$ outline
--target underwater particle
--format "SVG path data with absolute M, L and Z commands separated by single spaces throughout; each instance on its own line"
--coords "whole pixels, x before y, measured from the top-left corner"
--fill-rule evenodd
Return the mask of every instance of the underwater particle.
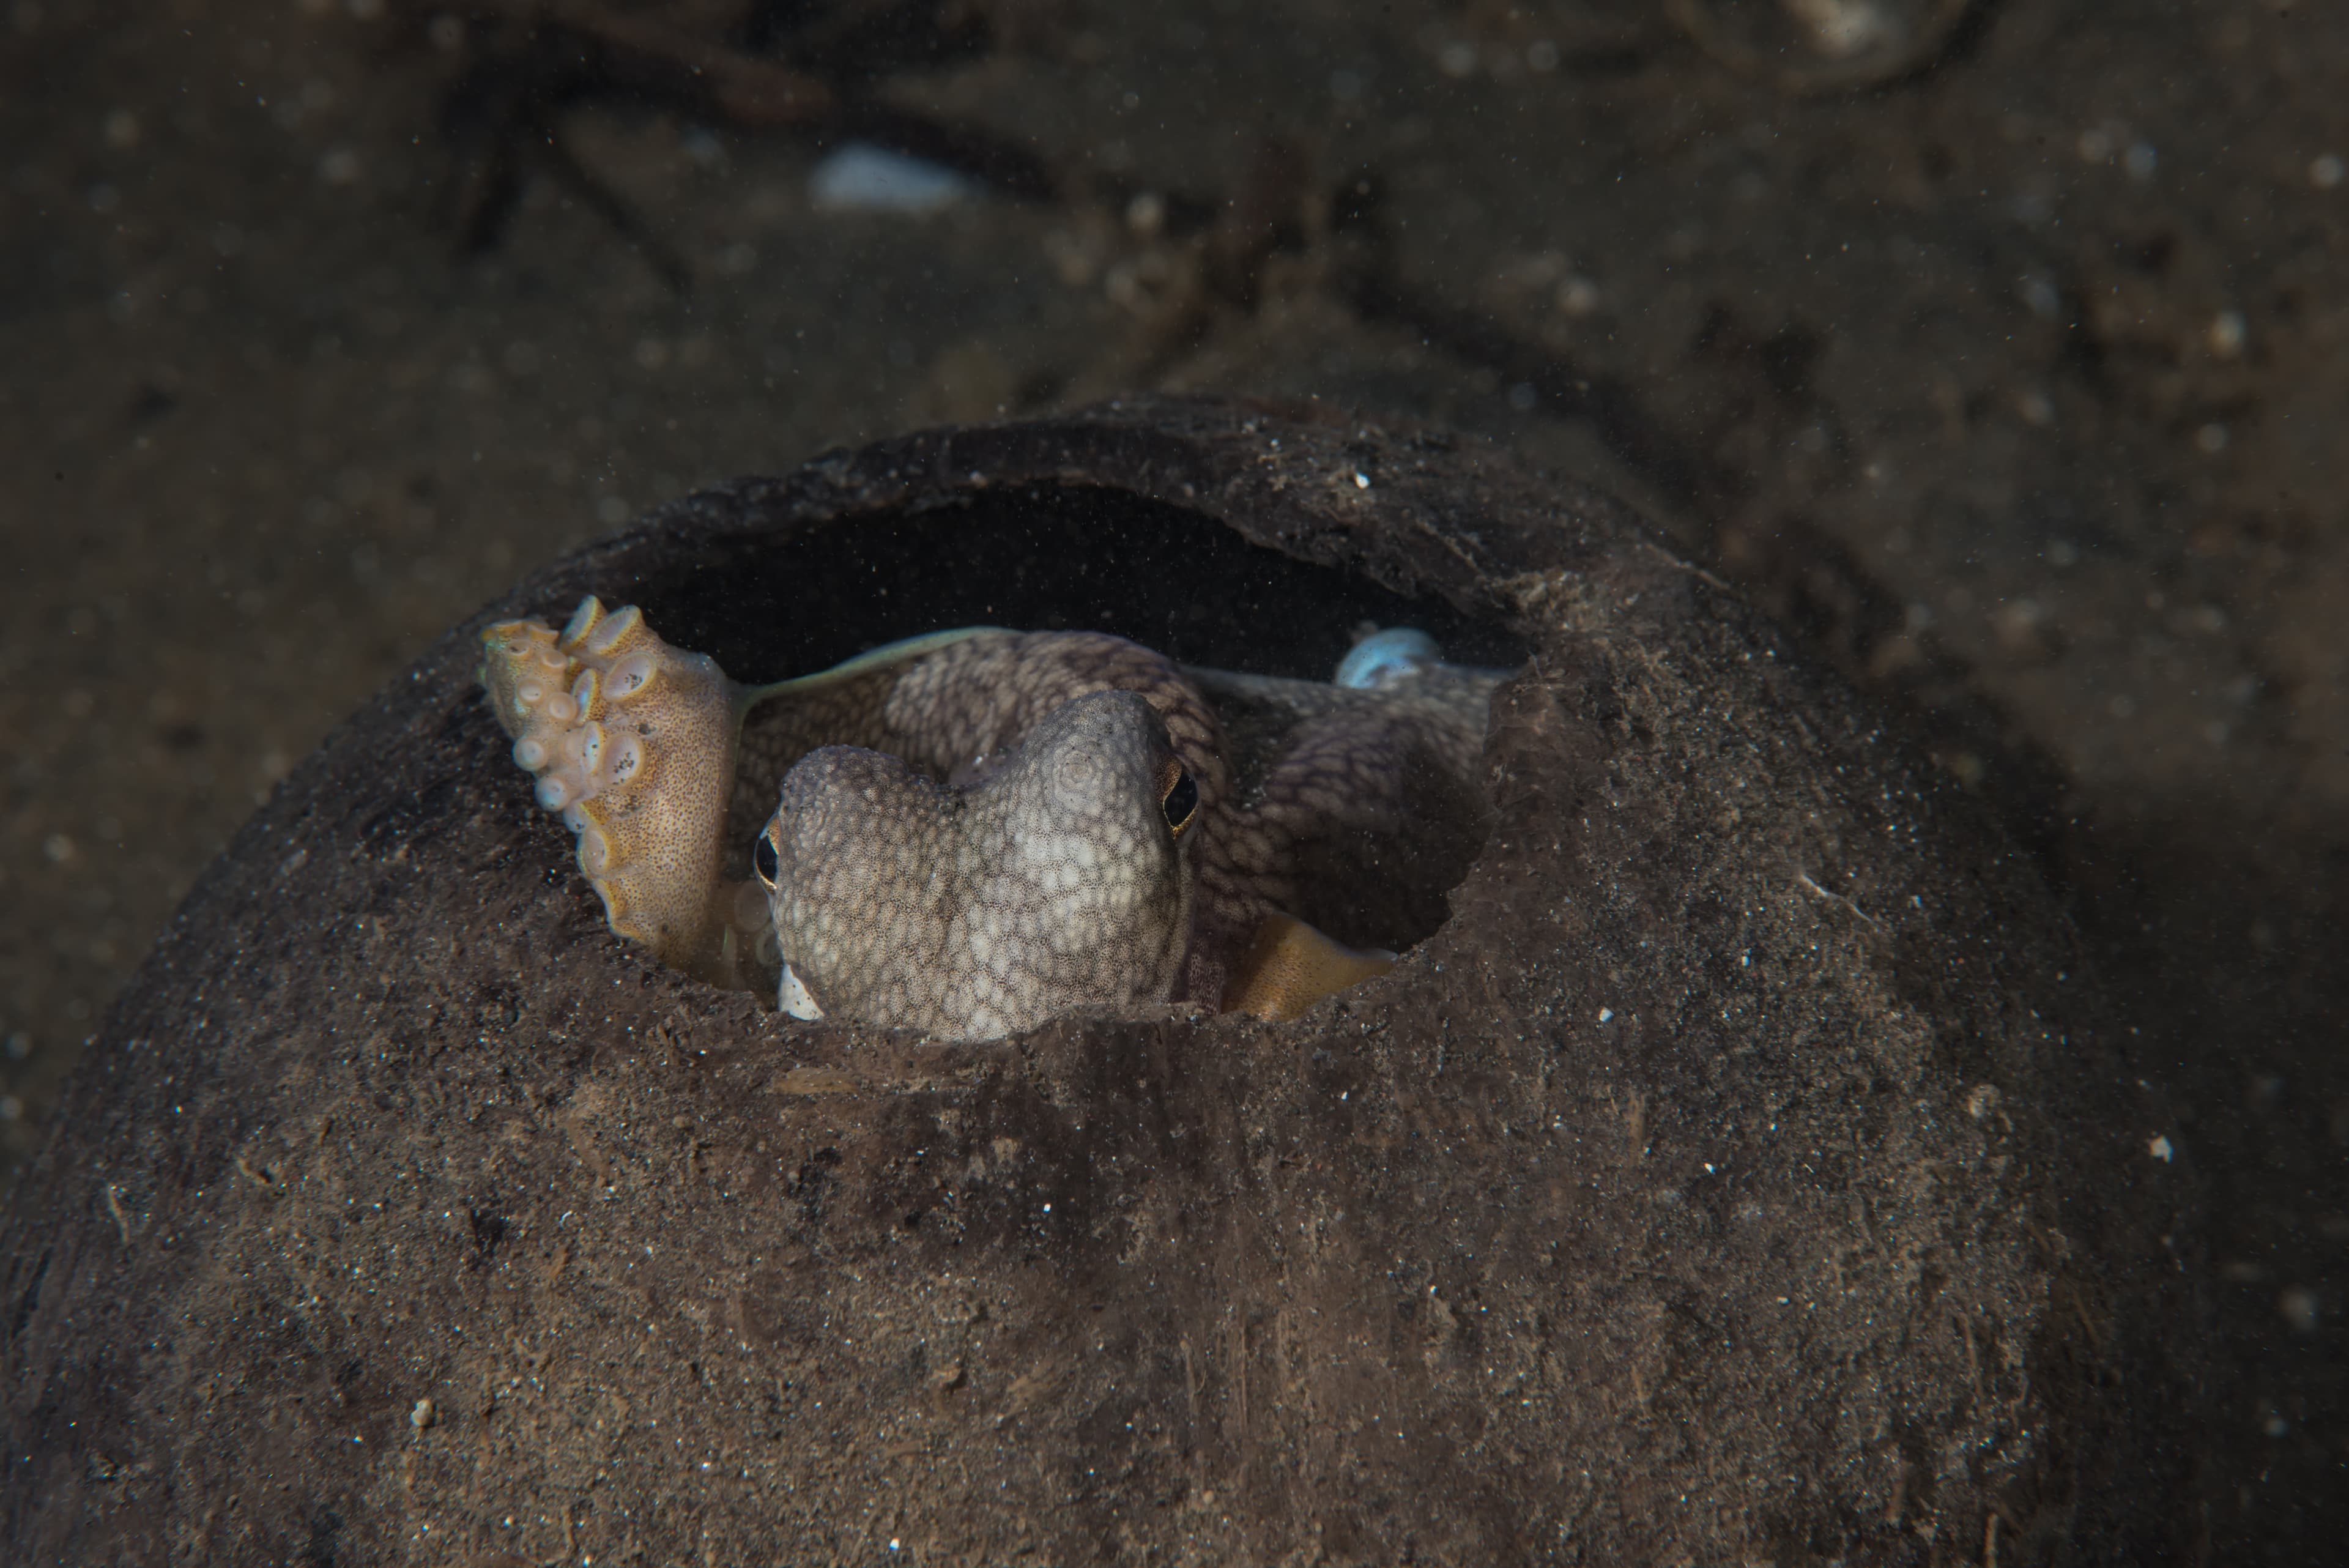
M 1895 34 L 1895 24 L 1881 6 L 1860 0 L 1782 0 L 1782 9 L 1808 30 L 1813 47 L 1819 53 L 1837 57 L 1847 57 L 1880 44 Z
M 2295 1331 L 2304 1334 L 2313 1334 L 2319 1326 L 2321 1314 L 2319 1302 L 2315 1292 L 2304 1286 L 2291 1286 L 2281 1292 L 2278 1299 L 2279 1310 Z
M 1135 194 L 1128 203 L 1124 214 L 1125 223 L 1130 232 L 1143 239 L 1154 238 L 1164 230 L 1167 214 L 1165 198 L 1158 192 L 1146 191 Z
M 329 184 L 341 186 L 357 183 L 361 174 L 361 161 L 356 150 L 347 146 L 337 146 L 327 151 L 319 160 L 318 170 L 320 177 Z
M 2000 644 L 2009 655 L 2028 659 L 2045 660 L 2056 652 L 2051 639 L 2046 608 L 2038 600 L 2025 597 L 2004 605 L 1993 617 L 1993 624 Z
M 2345 174 L 2349 174 L 2349 167 L 2340 156 L 2328 152 L 2313 158 L 2309 166 L 2309 176 L 2313 184 L 2321 189 L 2334 189 L 2342 183 Z
M 2214 455 L 2223 451 L 2229 443 L 2230 432 L 2225 423 L 2211 421 L 2199 427 L 2195 435 L 2196 445 L 2203 453 Z
M 1930 65 L 1951 38 L 1973 0 L 1775 0 L 1774 5 L 1740 0 L 1666 0 L 1665 8 L 1674 23 L 1712 58 L 1742 75 L 1767 80 L 1780 91 L 1795 95 L 1849 90 L 1895 80 Z
M 1595 281 L 1584 275 L 1577 275 L 1567 277 L 1558 286 L 1557 300 L 1558 308 L 1569 317 L 1579 318 L 1589 316 L 1598 309 L 1600 303 L 1600 292 Z
M 865 141 L 846 142 L 824 157 L 811 173 L 808 185 L 812 203 L 820 210 L 883 212 L 916 215 L 936 212 L 975 195 L 975 188 L 965 177 L 941 164 L 892 151 Z
M 1438 56 L 1438 66 L 1444 75 L 1454 79 L 1464 79 L 1475 74 L 1479 60 L 1475 44 L 1463 40 L 1455 40 L 1444 46 Z
M 2208 328 L 2207 338 L 2211 352 L 2221 358 L 2232 358 L 2243 349 L 2247 333 L 2247 324 L 2242 313 L 2233 309 L 2224 309 L 2216 314 Z
M 2166 1163 L 2173 1162 L 2175 1148 L 2166 1135 L 2157 1135 L 2147 1143 L 2147 1151 L 2150 1156 Z
M 2122 158 L 2124 169 L 2131 178 L 2141 182 L 2150 179 L 2158 168 L 2158 152 L 2149 142 L 2138 141 L 2131 144 Z
M 409 1414 L 409 1421 L 412 1428 L 420 1432 L 434 1424 L 436 1414 L 434 1401 L 428 1397 L 416 1401 Z

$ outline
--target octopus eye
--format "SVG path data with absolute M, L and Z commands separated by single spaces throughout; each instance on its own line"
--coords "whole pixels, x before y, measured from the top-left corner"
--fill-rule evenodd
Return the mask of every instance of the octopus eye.
M 762 832 L 754 842 L 753 855 L 754 869 L 761 881 L 771 891 L 775 888 L 780 869 L 778 854 L 773 839 Z
M 1170 832 L 1178 838 L 1194 820 L 1198 804 L 1198 791 L 1192 775 L 1178 763 L 1170 763 L 1171 777 L 1164 785 L 1162 796 L 1162 810 Z

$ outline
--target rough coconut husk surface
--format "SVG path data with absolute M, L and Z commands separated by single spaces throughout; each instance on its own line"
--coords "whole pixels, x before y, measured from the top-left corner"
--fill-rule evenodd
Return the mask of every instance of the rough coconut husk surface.
M 1297 409 L 1135 403 L 1047 421 L 918 434 L 692 498 L 539 575 L 446 639 L 294 774 L 200 885 L 97 1038 L 0 1240 L 9 1449 L 0 1521 L 7 1562 L 605 1563 L 1942 1563 L 2157 1560 L 2193 1542 L 2184 1172 L 2035 868 L 1842 686 L 1605 496 L 1534 477 L 1487 449 Z M 849 1026 L 804 1025 L 660 968 L 607 934 L 559 826 L 537 810 L 472 682 L 480 625 L 594 592 L 751 680 L 816 668 L 884 639 L 963 622 L 1112 629 L 1199 664 L 1322 676 L 1359 621 L 1424 625 L 1463 657 L 1526 664 L 1495 699 L 1486 760 L 1498 825 L 1442 929 L 1394 971 L 1285 1025 L 1192 1014 L 1061 1022 L 1003 1044 L 951 1046 Z

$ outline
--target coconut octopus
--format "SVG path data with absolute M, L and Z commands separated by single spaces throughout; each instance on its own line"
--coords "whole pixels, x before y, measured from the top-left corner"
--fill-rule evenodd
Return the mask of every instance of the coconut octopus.
M 1476 776 L 1491 691 L 1508 672 L 1446 663 L 1426 634 L 1402 628 L 1365 635 L 1327 683 L 1185 667 L 1137 643 L 1105 633 L 958 628 L 891 643 L 816 674 L 756 687 L 732 682 L 710 658 L 667 644 L 633 605 L 610 611 L 591 596 L 559 633 L 538 618 L 501 622 L 483 632 L 482 685 L 542 806 L 565 822 L 612 929 L 668 963 L 719 983 L 769 989 L 793 1017 L 855 1020 L 963 1040 L 1003 1037 L 1070 1010 L 1124 1012 L 1171 1002 L 1281 1019 L 1386 968 L 1443 919 L 1443 898 L 1481 846 L 1490 815 Z

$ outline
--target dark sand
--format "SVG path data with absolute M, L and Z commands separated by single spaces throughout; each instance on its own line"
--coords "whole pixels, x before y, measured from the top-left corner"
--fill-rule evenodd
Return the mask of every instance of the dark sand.
M 1221 303 L 1171 338 L 1167 304 L 1197 271 L 1184 244 L 1135 233 L 1112 204 L 981 200 L 923 219 L 815 210 L 806 144 L 591 105 L 564 119 L 574 148 L 691 269 L 682 297 L 596 215 L 541 179 L 488 259 L 453 259 L 436 106 L 464 45 L 419 6 L 14 4 L 1 16 L 0 447 L 12 587 L 0 626 L 0 1139 L 21 1160 L 75 1050 L 200 867 L 294 760 L 446 626 L 552 554 L 691 486 L 921 422 L 1071 403 L 1126 388 L 1302 393 L 1460 426 L 1633 494 L 1911 722 L 2044 854 L 2142 1032 L 2144 1064 L 2189 1107 L 2177 1141 L 2209 1179 L 2220 1376 L 2214 1414 L 2215 1561 L 2328 1562 L 2344 1536 L 2349 1114 L 2341 907 L 2349 888 L 2349 465 L 2336 440 L 2349 400 L 2349 11 L 2290 2 L 1992 4 L 1931 73 L 1871 95 L 1797 102 L 1724 73 L 1644 5 L 1005 6 L 996 51 L 892 90 L 1144 189 L 1236 190 L 1268 135 L 1292 138 L 1327 186 L 1358 167 L 1377 171 L 1399 275 L 1451 312 L 1628 383 L 1671 443 L 1718 470 L 1682 495 L 1515 380 L 1347 303 L 1343 242 L 1313 239 L 1272 260 L 1253 311 Z

